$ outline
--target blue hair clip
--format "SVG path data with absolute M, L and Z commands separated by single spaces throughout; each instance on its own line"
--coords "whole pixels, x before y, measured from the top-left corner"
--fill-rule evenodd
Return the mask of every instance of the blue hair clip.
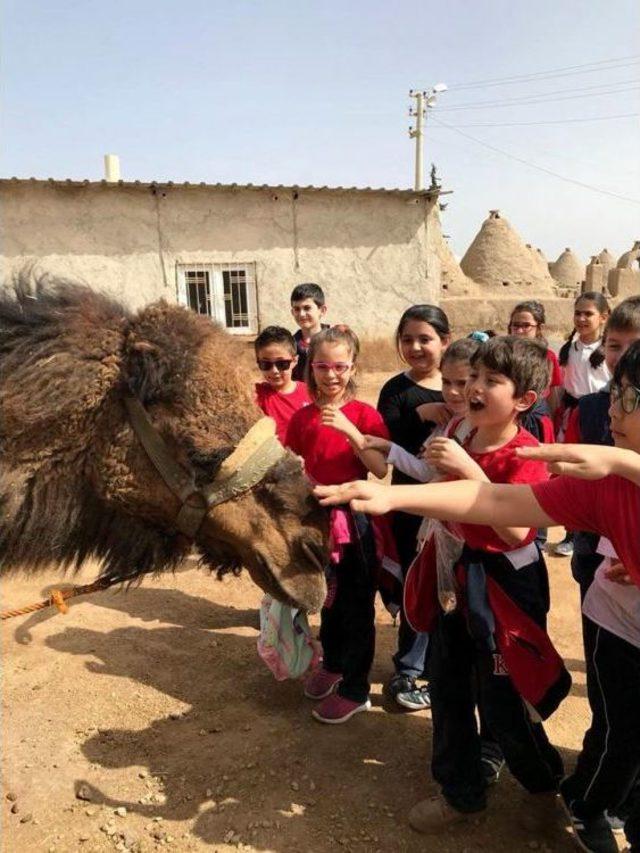
M 483 343 L 489 340 L 489 336 L 486 332 L 477 330 L 469 334 L 468 338 L 478 342 Z

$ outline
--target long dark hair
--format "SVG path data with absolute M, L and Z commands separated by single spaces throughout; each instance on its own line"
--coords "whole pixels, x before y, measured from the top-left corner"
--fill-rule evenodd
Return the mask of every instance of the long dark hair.
M 602 293 L 594 291 L 589 291 L 579 294 L 574 302 L 574 310 L 581 301 L 593 302 L 600 314 L 609 314 L 610 308 L 609 304 L 606 298 Z M 569 357 L 570 347 L 576 333 L 575 327 L 569 336 L 568 340 L 561 346 L 559 353 L 558 358 L 560 366 L 566 366 Z M 604 354 L 600 346 L 590 357 L 591 366 L 595 368 L 599 366 L 604 359 Z
M 451 334 L 448 317 L 442 309 L 437 306 L 429 304 L 418 304 L 412 306 L 405 310 L 400 319 L 395 335 L 395 344 L 399 355 L 401 354 L 400 345 L 403 332 L 408 322 L 413 320 L 426 323 L 432 326 L 442 341 L 448 339 Z

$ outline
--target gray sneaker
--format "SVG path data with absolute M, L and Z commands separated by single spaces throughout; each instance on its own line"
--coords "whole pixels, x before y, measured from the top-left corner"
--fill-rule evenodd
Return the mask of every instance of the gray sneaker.
M 573 541 L 569 540 L 564 540 L 554 546 L 553 553 L 558 556 L 570 556 L 573 554 L 574 546 Z
M 408 710 L 417 711 L 431 708 L 431 703 L 428 686 L 426 685 L 420 686 L 414 685 L 413 689 L 397 693 L 395 699 L 397 703 Z

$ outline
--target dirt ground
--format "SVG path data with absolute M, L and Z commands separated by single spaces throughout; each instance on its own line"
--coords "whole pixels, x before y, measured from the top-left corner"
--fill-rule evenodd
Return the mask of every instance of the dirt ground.
M 372 710 L 339 727 L 323 726 L 312 719 L 298 682 L 277 683 L 256 654 L 257 612 L 261 594 L 245 575 L 220 582 L 189 561 L 177 575 L 145 580 L 135 591 L 109 591 L 74 601 L 66 617 L 48 611 L 3 622 L 3 851 L 13 851 L 213 850 L 273 851 L 277 853 L 348 851 L 510 851 L 574 849 L 559 812 L 537 829 L 522 827 L 528 799 L 505 770 L 493 792 L 484 818 L 435 837 L 416 836 L 407 825 L 406 812 L 415 801 L 436 791 L 428 771 L 431 731 L 429 712 L 405 713 L 384 699 L 381 686 L 389 676 L 397 632 L 388 614 L 379 609 L 376 658 L 373 670 Z M 548 724 L 548 732 L 571 768 L 588 720 L 577 589 L 570 576 L 568 559 L 549 559 L 552 588 L 551 632 L 574 677 L 573 691 Z M 45 586 L 59 581 L 53 574 L 37 579 L 11 579 L 2 586 L 2 610 L 38 600 Z M 377 376 L 366 377 L 367 397 L 379 383 Z M 88 565 L 81 579 L 94 579 L 97 570 Z

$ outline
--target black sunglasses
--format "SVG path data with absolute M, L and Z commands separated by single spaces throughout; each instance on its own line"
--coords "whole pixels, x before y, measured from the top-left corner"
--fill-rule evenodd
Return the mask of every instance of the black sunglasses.
M 257 364 L 260 371 L 267 372 L 271 370 L 274 366 L 278 372 L 288 371 L 294 359 L 278 359 L 274 360 L 258 359 Z

